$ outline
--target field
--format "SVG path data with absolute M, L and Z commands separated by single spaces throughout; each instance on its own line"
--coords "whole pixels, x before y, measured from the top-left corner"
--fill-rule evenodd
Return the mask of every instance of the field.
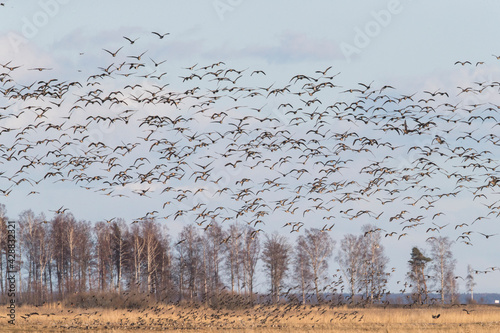
M 341 307 L 331 308 L 324 306 L 258 306 L 249 309 L 233 310 L 215 310 L 197 306 L 186 307 L 166 306 L 153 306 L 142 310 L 62 308 L 61 306 L 48 305 L 41 307 L 17 307 L 16 312 L 16 326 L 8 324 L 5 310 L 2 310 L 0 332 L 49 332 L 80 331 L 109 331 L 116 332 L 152 330 L 162 331 L 179 330 L 183 332 L 210 332 L 223 329 L 227 332 L 326 332 L 330 331 L 347 333 L 372 332 L 489 332 L 500 331 L 500 308 L 492 306 L 471 306 L 404 308 L 357 308 Z

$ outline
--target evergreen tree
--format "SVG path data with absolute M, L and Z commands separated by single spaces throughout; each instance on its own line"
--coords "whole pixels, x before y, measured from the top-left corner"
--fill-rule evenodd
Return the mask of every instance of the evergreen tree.
M 414 289 L 414 300 L 418 302 L 419 304 L 423 304 L 427 298 L 428 293 L 427 280 L 427 275 L 425 274 L 425 270 L 426 266 L 432 259 L 424 255 L 417 247 L 412 247 L 411 258 L 408 262 L 410 270 L 407 275 L 409 279 L 413 285 Z

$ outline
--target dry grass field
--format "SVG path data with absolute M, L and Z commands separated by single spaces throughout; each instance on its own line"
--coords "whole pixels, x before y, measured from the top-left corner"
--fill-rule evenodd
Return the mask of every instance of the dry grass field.
M 223 329 L 227 332 L 270 332 L 274 331 L 293 332 L 326 332 L 330 331 L 351 333 L 371 332 L 500 332 L 500 308 L 492 306 L 464 306 L 448 308 L 433 307 L 419 308 L 350 308 L 346 307 L 330 308 L 323 306 L 259 306 L 244 310 L 216 310 L 198 307 L 152 306 L 142 310 L 62 308 L 61 306 L 48 305 L 41 307 L 18 307 L 16 313 L 16 326 L 8 324 L 5 310 L 1 311 L 0 332 L 110 331 L 115 332 L 151 330 L 166 331 L 175 330 L 203 332 L 209 332 Z

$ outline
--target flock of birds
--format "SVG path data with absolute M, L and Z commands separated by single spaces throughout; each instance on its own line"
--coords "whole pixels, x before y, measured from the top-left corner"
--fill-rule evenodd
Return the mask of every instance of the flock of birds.
M 378 86 L 374 83 L 359 83 L 353 88 L 342 87 L 332 66 L 309 74 L 298 74 L 281 83 L 270 80 L 263 70 L 230 68 L 224 61 L 204 65 L 196 64 L 182 69 L 182 74 L 174 76 L 167 72 L 166 59 L 153 59 L 147 50 L 140 49 L 140 37 L 124 36 L 125 46 L 102 49 L 103 66 L 81 79 L 51 77 L 52 67 L 29 67 L 12 60 L 0 61 L 0 195 L 8 196 L 15 191 L 24 191 L 27 197 L 37 197 L 53 183 L 67 183 L 110 198 L 109 205 L 119 205 L 128 198 L 161 199 L 162 205 L 133 219 L 133 223 L 152 218 L 193 223 L 206 230 L 215 222 L 241 221 L 255 228 L 254 235 L 269 227 L 298 234 L 304 226 L 331 232 L 357 220 L 377 226 L 365 233 L 379 232 L 386 238 L 404 239 L 412 233 L 425 234 L 427 240 L 451 234 L 456 242 L 472 247 L 477 239 L 489 240 L 497 235 L 486 222 L 500 216 L 498 147 L 500 139 L 495 133 L 500 121 L 499 81 L 477 81 L 453 91 L 437 90 L 403 94 L 391 85 Z M 242 318 L 237 312 L 217 313 L 208 318 L 195 310 L 172 310 L 173 320 L 165 322 L 144 318 L 132 323 L 123 318 L 125 325 L 163 325 L 167 327 L 203 321 L 227 323 Z M 301 311 L 299 305 L 290 304 L 271 312 L 263 306 L 247 314 L 254 321 L 276 323 L 287 317 L 306 318 L 323 315 L 326 307 Z M 337 319 L 363 320 L 355 311 L 335 312 Z M 451 219 L 450 207 L 469 210 L 463 219 Z M 67 212 L 70 208 L 62 206 L 51 211 L 58 215 Z M 163 42 L 168 33 L 151 32 Z M 455 63 L 464 67 L 473 65 L 469 60 Z M 491 267 L 475 273 L 488 273 L 497 267 Z
M 20 316 L 26 324 L 30 324 L 36 327 L 47 323 L 47 319 L 51 318 L 51 328 L 92 330 L 99 329 L 147 329 L 151 330 L 168 329 L 234 329 L 283 328 L 295 325 L 299 326 L 322 327 L 326 324 L 349 322 L 362 322 L 365 316 L 358 311 L 347 309 L 337 309 L 327 304 L 312 306 L 304 306 L 297 303 L 292 303 L 277 307 L 264 303 L 254 306 L 247 305 L 236 309 L 223 307 L 216 309 L 207 309 L 196 303 L 188 307 L 184 307 L 176 305 L 154 305 L 145 306 L 140 309 L 129 309 L 121 311 L 118 319 L 115 314 L 111 321 L 106 311 L 96 311 L 92 308 L 73 309 L 47 309 L 41 308 Z M 147 296 L 141 295 L 135 296 L 146 297 L 141 302 L 147 302 Z M 114 311 L 119 310 L 115 306 Z
M 295 75 L 280 83 L 273 80 L 262 70 L 232 68 L 222 61 L 204 65 L 196 64 L 180 69 L 180 75 L 169 74 L 165 58 L 154 59 L 151 51 L 140 48 L 142 36 L 123 36 L 124 45 L 101 49 L 102 66 L 92 72 L 78 71 L 79 79 L 53 77 L 54 67 L 27 66 L 12 60 L 0 61 L 0 194 L 7 197 L 14 191 L 24 191 L 28 197 L 36 197 L 53 183 L 65 183 L 114 198 L 108 202 L 113 205 L 132 197 L 161 199 L 162 204 L 132 221 L 137 222 L 150 218 L 185 221 L 206 229 L 215 221 L 242 221 L 261 231 L 264 226 L 299 233 L 303 225 L 333 232 L 342 223 L 358 220 L 379 226 L 372 231 L 400 240 L 414 232 L 424 233 L 429 240 L 442 234 L 443 229 L 457 241 L 471 247 L 476 239 L 489 240 L 497 234 L 488 232 L 487 222 L 500 216 L 499 175 L 497 155 L 500 138 L 495 133 L 500 121 L 499 82 L 491 80 L 477 81 L 453 91 L 436 90 L 402 94 L 394 86 L 360 82 L 352 88 L 341 87 L 338 74 L 332 67 Z M 470 219 L 450 219 L 449 207 L 469 208 Z M 165 44 L 167 33 L 151 32 L 151 36 Z M 69 210 L 63 206 L 52 211 L 57 214 Z M 467 61 L 459 63 L 465 68 L 471 64 Z
M 287 328 L 298 327 L 324 328 L 330 325 L 354 324 L 364 322 L 366 313 L 358 310 L 366 305 L 362 301 L 353 309 L 338 307 L 338 305 L 343 304 L 341 300 L 332 299 L 327 302 L 309 305 L 304 305 L 297 299 L 293 299 L 288 303 L 277 306 L 265 301 L 255 304 L 240 297 L 223 297 L 217 307 L 209 308 L 205 307 L 200 303 L 193 303 L 188 306 L 182 306 L 177 303 L 173 304 L 151 303 L 151 295 L 143 293 L 129 292 L 123 294 L 125 303 L 129 300 L 135 307 L 124 309 L 110 318 L 109 311 L 95 311 L 96 307 L 103 306 L 116 313 L 121 308 L 116 305 L 124 301 L 108 298 L 104 296 L 94 297 L 90 305 L 88 300 L 81 296 L 74 298 L 74 303 L 87 305 L 76 308 L 72 301 L 68 307 L 60 308 L 61 303 L 57 303 L 56 307 L 35 306 L 34 311 L 27 312 L 20 316 L 24 324 L 32 325 L 33 328 L 38 328 L 47 324 L 49 318 L 51 328 L 92 330 L 99 329 L 142 329 L 146 328 L 150 330 L 167 329 L 217 329 L 222 328 L 229 329 Z M 476 310 L 465 307 L 460 311 L 466 316 L 473 314 Z M 441 313 L 431 314 L 432 321 L 441 318 Z M 386 300 L 383 304 L 384 309 L 390 304 Z M 430 309 L 434 308 L 433 304 L 429 304 Z M 407 304 L 408 308 L 414 304 Z M 460 305 L 454 304 L 452 308 Z

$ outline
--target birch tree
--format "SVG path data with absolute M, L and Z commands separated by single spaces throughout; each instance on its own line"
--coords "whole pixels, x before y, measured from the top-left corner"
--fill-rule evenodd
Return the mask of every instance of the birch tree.
M 237 291 L 240 292 L 240 280 L 241 276 L 240 267 L 242 266 L 241 262 L 242 242 L 242 238 L 243 232 L 242 227 L 238 224 L 233 224 L 229 226 L 228 234 L 228 238 L 226 242 L 227 247 L 225 264 L 227 272 L 229 273 L 229 282 L 231 290 L 233 294 Z
M 298 250 L 304 253 L 307 257 L 307 261 L 303 262 L 308 264 L 309 274 L 312 278 L 317 301 L 321 301 L 320 293 L 321 281 L 326 275 L 328 268 L 328 261 L 332 255 L 335 243 L 329 234 L 318 229 L 313 228 L 305 230 L 305 235 L 300 235 L 298 239 Z
M 260 240 L 254 229 L 250 227 L 246 227 L 243 236 L 243 241 L 241 255 L 241 261 L 243 269 L 244 284 L 246 292 L 250 299 L 250 302 L 253 302 L 254 285 L 255 275 L 257 263 L 259 259 L 260 249 Z M 256 234 L 253 236 L 251 235 Z
M 436 278 L 440 294 L 441 304 L 445 304 L 445 296 L 449 295 L 451 299 L 454 292 L 453 287 L 455 286 L 450 281 L 449 276 L 453 276 L 456 261 L 453 257 L 453 254 L 451 248 L 453 242 L 447 237 L 440 236 L 430 240 L 431 252 L 431 269 Z
M 290 260 L 290 255 L 291 247 L 285 237 L 274 232 L 271 236 L 266 235 L 266 238 L 263 245 L 262 259 L 266 268 L 265 273 L 268 275 L 270 283 L 270 293 L 274 303 L 278 303 L 280 299 L 280 293 L 283 282 L 287 272 Z
M 384 248 L 381 242 L 381 232 L 373 225 L 364 225 L 362 229 L 363 234 L 362 243 L 363 259 L 364 259 L 362 272 L 363 276 L 360 287 L 365 289 L 365 294 L 371 303 L 382 296 L 387 282 L 388 273 L 386 273 L 386 267 L 390 259 L 384 254 Z
M 112 258 L 116 273 L 116 277 L 115 288 L 120 294 L 122 291 L 122 282 L 125 268 L 126 264 L 127 249 L 128 245 L 126 237 L 127 231 L 127 227 L 123 219 L 118 219 L 112 223 L 111 228 L 111 236 Z
M 362 266 L 364 259 L 364 254 L 362 244 L 362 236 L 356 236 L 352 234 L 346 234 L 341 241 L 339 251 L 336 260 L 339 265 L 343 275 L 349 286 L 351 297 L 356 294 L 356 289 L 359 284 L 362 277 Z
M 311 286 L 309 281 L 313 280 L 310 267 L 309 257 L 302 249 L 302 245 L 298 242 L 295 249 L 295 253 L 293 262 L 294 274 L 294 280 L 298 285 L 301 291 L 302 303 L 304 306 L 306 303 L 306 296 L 309 291 Z
M 465 280 L 466 282 L 466 287 L 470 294 L 470 302 L 472 303 L 476 302 L 474 300 L 474 288 L 476 285 L 476 283 L 474 279 L 475 273 L 475 271 L 470 264 L 467 267 L 467 275 Z
M 193 225 L 188 225 L 183 228 L 179 234 L 179 240 L 176 245 L 179 260 L 180 270 L 180 288 L 181 296 L 184 289 L 184 284 L 187 284 L 187 288 L 189 300 L 193 301 L 198 296 L 197 291 L 198 287 L 198 280 L 202 262 L 201 244 L 202 240 L 199 234 Z

